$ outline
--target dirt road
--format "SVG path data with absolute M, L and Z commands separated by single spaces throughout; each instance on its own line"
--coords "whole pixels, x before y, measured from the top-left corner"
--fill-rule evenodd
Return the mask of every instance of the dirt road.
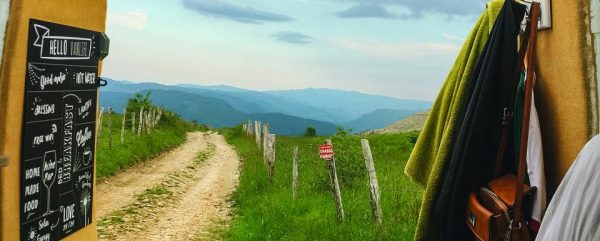
M 125 171 L 98 184 L 97 201 L 97 217 L 99 221 L 98 229 L 100 240 L 196 240 L 217 238 L 211 236 L 211 230 L 227 224 L 230 217 L 231 205 L 227 199 L 236 188 L 238 181 L 239 158 L 233 148 L 226 143 L 223 137 L 217 134 L 205 134 L 197 132 L 188 134 L 187 142 L 180 147 L 166 154 Z

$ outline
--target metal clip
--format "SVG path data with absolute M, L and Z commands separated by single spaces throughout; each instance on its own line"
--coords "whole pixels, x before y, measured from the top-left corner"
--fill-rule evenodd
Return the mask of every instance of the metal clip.
M 504 240 L 505 241 L 510 241 L 511 235 L 512 235 L 513 221 L 515 220 L 511 219 L 509 224 L 508 229 L 505 235 Z
M 513 227 L 514 221 L 514 219 L 511 219 L 509 225 L 509 226 L 504 239 L 505 241 L 509 241 L 511 240 L 511 236 L 512 234 L 513 228 L 517 228 L 515 229 L 520 230 L 522 227 L 522 222 L 518 222 L 518 226 L 517 227 Z
M 103 87 L 107 85 L 108 84 L 107 80 L 103 79 L 99 77 L 98 78 L 98 87 Z
M 4 167 L 8 166 L 9 160 L 7 156 L 1 155 L 0 156 L 0 167 Z

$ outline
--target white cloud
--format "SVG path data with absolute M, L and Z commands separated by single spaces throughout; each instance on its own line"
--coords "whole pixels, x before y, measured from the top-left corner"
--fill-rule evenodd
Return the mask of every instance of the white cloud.
M 349 38 L 342 38 L 332 41 L 337 45 L 363 53 L 363 54 L 375 57 L 403 59 L 421 59 L 425 57 L 448 56 L 454 56 L 460 51 L 460 46 L 451 43 L 425 42 L 376 42 L 366 41 Z
M 109 12 L 107 18 L 107 23 L 110 25 L 115 25 L 128 28 L 144 30 L 147 26 L 148 16 L 146 13 L 132 10 L 133 11 L 128 11 L 124 13 L 119 13 Z
M 443 33 L 442 36 L 448 40 L 460 42 L 464 42 L 466 40 L 462 37 L 460 37 L 456 35 L 448 33 Z

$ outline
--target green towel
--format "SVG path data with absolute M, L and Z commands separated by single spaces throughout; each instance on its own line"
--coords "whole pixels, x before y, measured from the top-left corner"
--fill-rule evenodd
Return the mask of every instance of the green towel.
M 478 20 L 465 42 L 436 100 L 418 139 L 405 168 L 405 174 L 424 187 L 425 191 L 421 206 L 415 237 L 415 241 L 439 240 L 439 228 L 431 217 L 431 211 L 440 186 L 441 179 L 445 166 L 451 155 L 455 140 L 462 123 L 462 119 L 465 113 L 469 96 L 469 84 L 472 79 L 472 73 L 485 46 L 494 23 L 504 3 L 504 0 L 492 0 L 487 5 L 487 9 Z

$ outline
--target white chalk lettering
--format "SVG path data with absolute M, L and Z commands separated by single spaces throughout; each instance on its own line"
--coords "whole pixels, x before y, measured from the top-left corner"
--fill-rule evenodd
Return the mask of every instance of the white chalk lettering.
M 36 168 L 27 169 L 25 172 L 25 179 L 28 180 L 33 178 L 41 176 L 40 175 L 40 168 L 38 167 L 34 167 Z
M 40 77 L 40 86 L 41 90 L 44 90 L 45 86 L 62 84 L 66 79 L 66 71 L 64 72 L 60 71 L 56 77 L 54 74 L 50 74 L 50 76 L 42 75 Z
M 96 73 L 84 72 L 79 72 L 75 74 L 75 83 L 78 84 L 95 84 L 96 80 Z
M 57 128 L 56 124 L 52 124 L 51 129 L 52 132 L 48 134 L 44 135 L 35 136 L 33 140 L 32 147 L 36 147 L 41 145 L 45 143 L 54 143 L 55 137 L 56 132 L 57 134 Z
M 71 56 L 84 57 L 86 57 L 88 54 L 89 46 L 89 42 L 76 41 L 76 42 L 70 42 L 71 48 L 70 52 Z
M 36 199 L 37 200 L 33 200 L 27 201 L 24 205 L 24 213 L 30 212 L 36 210 L 38 207 L 38 200 Z
M 26 186 L 25 191 L 25 196 L 28 196 L 39 193 L 39 183 L 35 184 L 34 184 Z
M 51 171 L 54 170 L 56 166 L 56 162 L 54 161 L 50 162 L 44 162 L 44 166 L 43 167 L 44 171 L 48 171 L 49 172 L 45 172 L 43 177 L 44 181 L 51 182 L 55 179 L 54 178 L 55 173 Z
M 55 112 L 55 104 L 44 104 L 42 105 L 36 105 L 34 112 L 35 117 L 36 116 L 41 115 L 54 114 Z
M 50 55 L 60 55 L 64 56 L 67 55 L 68 42 L 67 40 L 53 39 L 55 40 L 50 40 L 50 42 L 49 51 Z
M 37 241 L 49 241 L 50 239 L 50 234 L 48 233 L 45 234 L 38 237 Z
M 83 118 L 87 117 L 88 111 L 92 105 L 92 100 L 88 100 L 83 106 L 79 107 L 78 111 L 78 115 Z M 83 115 L 85 116 L 82 116 Z
M 91 131 L 87 127 L 83 130 L 78 131 L 76 135 L 76 139 L 78 146 L 82 147 L 86 145 L 87 141 L 88 141 L 91 139 L 92 135 Z
M 65 207 L 63 211 L 63 222 L 68 221 L 74 219 L 75 215 L 74 216 L 75 208 L 75 204 L 71 204 L 71 205 Z
M 59 181 L 59 183 L 65 183 L 71 181 L 71 172 L 72 168 L 71 157 L 72 153 L 73 119 L 74 115 L 73 112 L 74 106 L 66 104 L 65 107 L 64 125 L 63 142 L 63 159 L 62 166 L 64 174 L 60 177 L 62 177 Z

